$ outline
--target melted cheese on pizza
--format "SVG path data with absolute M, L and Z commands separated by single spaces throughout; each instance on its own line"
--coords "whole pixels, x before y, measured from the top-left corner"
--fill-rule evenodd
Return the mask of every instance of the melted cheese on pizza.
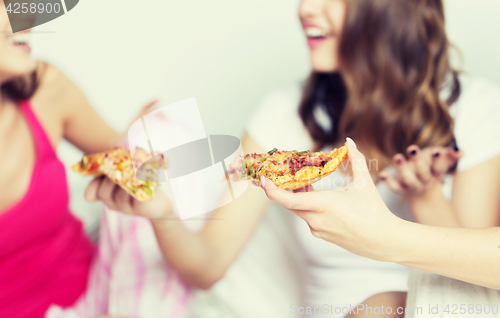
M 271 180 L 277 186 L 289 190 L 295 190 L 311 184 L 325 177 L 337 169 L 347 156 L 347 147 L 332 150 L 330 153 L 303 151 L 304 152 L 292 151 L 277 151 L 275 148 L 266 154 L 250 154 L 245 156 L 241 168 L 241 178 L 252 179 L 258 184 L 260 184 L 260 177 L 263 176 Z

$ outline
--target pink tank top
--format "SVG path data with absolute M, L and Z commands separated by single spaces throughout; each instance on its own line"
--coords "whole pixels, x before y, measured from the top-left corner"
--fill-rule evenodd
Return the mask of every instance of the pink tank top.
M 45 132 L 34 114 L 28 102 L 21 102 L 20 107 L 31 129 L 36 147 L 36 158 L 29 187 L 24 197 L 13 206 L 0 214 L 0 317 L 38 318 L 43 316 L 48 307 L 53 304 L 65 307 L 73 304 L 86 288 L 87 278 L 94 247 L 86 236 L 81 222 L 70 213 L 68 206 L 68 189 L 64 166 L 59 160 Z

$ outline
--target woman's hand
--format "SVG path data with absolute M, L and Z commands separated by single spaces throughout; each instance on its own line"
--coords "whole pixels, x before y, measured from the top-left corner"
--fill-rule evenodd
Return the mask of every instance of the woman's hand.
M 392 158 L 397 172 L 396 176 L 390 175 L 387 171 L 383 171 L 379 174 L 380 180 L 385 181 L 390 189 L 407 197 L 420 197 L 435 190 L 441 192 L 441 185 L 445 176 L 457 163 L 464 154 L 456 146 L 444 147 L 436 147 L 420 149 L 417 145 L 413 145 L 407 148 L 407 155 L 408 159 L 402 154 L 397 154 Z
M 90 183 L 85 192 L 85 198 L 89 201 L 95 201 L 100 200 L 112 210 L 119 211 L 126 214 L 141 216 L 151 219 L 157 219 L 175 216 L 170 202 L 166 196 L 158 189 L 152 199 L 147 202 L 141 202 L 135 199 L 124 190 L 106 177 L 100 177 L 95 179 Z
M 403 229 L 405 222 L 398 218 L 390 212 L 379 195 L 370 175 L 365 158 L 357 149 L 353 141 L 349 139 L 346 143 L 348 150 L 348 156 L 353 172 L 352 182 L 345 188 L 341 189 L 306 192 L 292 193 L 276 187 L 269 179 L 263 179 L 263 187 L 267 195 L 271 200 L 275 201 L 305 220 L 309 226 L 314 236 L 336 244 L 356 254 L 379 260 L 390 260 L 391 256 L 398 252 L 397 243 L 397 238 Z
M 353 180 L 349 186 L 343 189 L 293 193 L 277 188 L 269 179 L 264 179 L 263 187 L 268 197 L 292 211 L 307 222 L 314 236 L 336 244 L 356 254 L 377 260 L 393 262 L 495 289 L 500 288 L 500 279 L 498 243 L 500 235 L 500 228 L 471 229 L 429 226 L 405 221 L 396 217 L 387 209 L 371 179 L 364 156 L 356 149 L 355 144 L 348 141 L 348 157 L 353 170 Z
M 160 100 L 156 99 L 150 102 L 142 108 L 138 115 L 135 118 L 132 123 L 148 114 L 151 110 L 159 101 Z

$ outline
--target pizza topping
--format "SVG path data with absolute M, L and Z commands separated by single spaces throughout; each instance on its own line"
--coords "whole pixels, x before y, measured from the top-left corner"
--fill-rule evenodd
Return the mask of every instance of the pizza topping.
M 291 157 L 289 165 L 290 171 L 292 175 L 295 175 L 295 173 L 304 167 L 308 166 L 321 167 L 325 167 L 325 166 L 332 158 L 324 156 L 325 155 L 320 155 L 316 157 L 315 155 L 309 155 L 305 157 L 293 156 Z
M 254 169 L 252 165 L 248 170 L 248 173 L 250 177 L 255 178 L 256 174 Z
M 89 169 L 89 172 L 91 172 L 95 171 L 99 169 L 99 164 L 96 162 L 92 163 L 92 164 Z
M 285 173 L 289 173 L 293 176 L 298 171 L 307 166 L 324 168 L 332 158 L 328 157 L 323 152 L 313 153 L 306 151 L 297 152 L 279 151 L 275 148 L 263 155 L 254 153 L 246 155 L 244 159 L 244 164 L 241 168 L 241 176 L 246 177 L 255 178 L 256 173 L 261 171 L 264 166 L 267 170 L 271 169 L 281 176 Z
M 152 191 L 149 186 L 144 186 L 142 190 L 149 196 L 151 196 L 153 194 Z
M 87 165 L 88 161 L 88 157 L 84 156 L 83 159 L 82 159 L 80 164 L 81 168 L 83 168 Z
M 269 155 L 273 155 L 274 153 L 278 151 L 278 149 L 276 148 L 273 149 L 268 152 Z

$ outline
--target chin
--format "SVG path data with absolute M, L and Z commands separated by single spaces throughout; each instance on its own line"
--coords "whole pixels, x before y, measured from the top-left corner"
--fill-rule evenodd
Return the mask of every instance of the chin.
M 339 71 L 339 69 L 336 65 L 321 63 L 312 63 L 312 69 L 314 72 L 323 73 L 334 73 Z
M 325 73 L 333 73 L 338 71 L 339 70 L 339 66 L 336 60 L 323 58 L 312 56 L 311 57 L 311 65 L 312 69 L 316 72 Z
M 36 63 L 35 61 L 31 61 L 31 63 L 22 65 L 10 65 L 7 67 L 1 67 L 4 65 L 0 65 L 0 78 L 4 79 L 4 80 L 8 81 L 31 74 L 32 72 L 36 70 Z

